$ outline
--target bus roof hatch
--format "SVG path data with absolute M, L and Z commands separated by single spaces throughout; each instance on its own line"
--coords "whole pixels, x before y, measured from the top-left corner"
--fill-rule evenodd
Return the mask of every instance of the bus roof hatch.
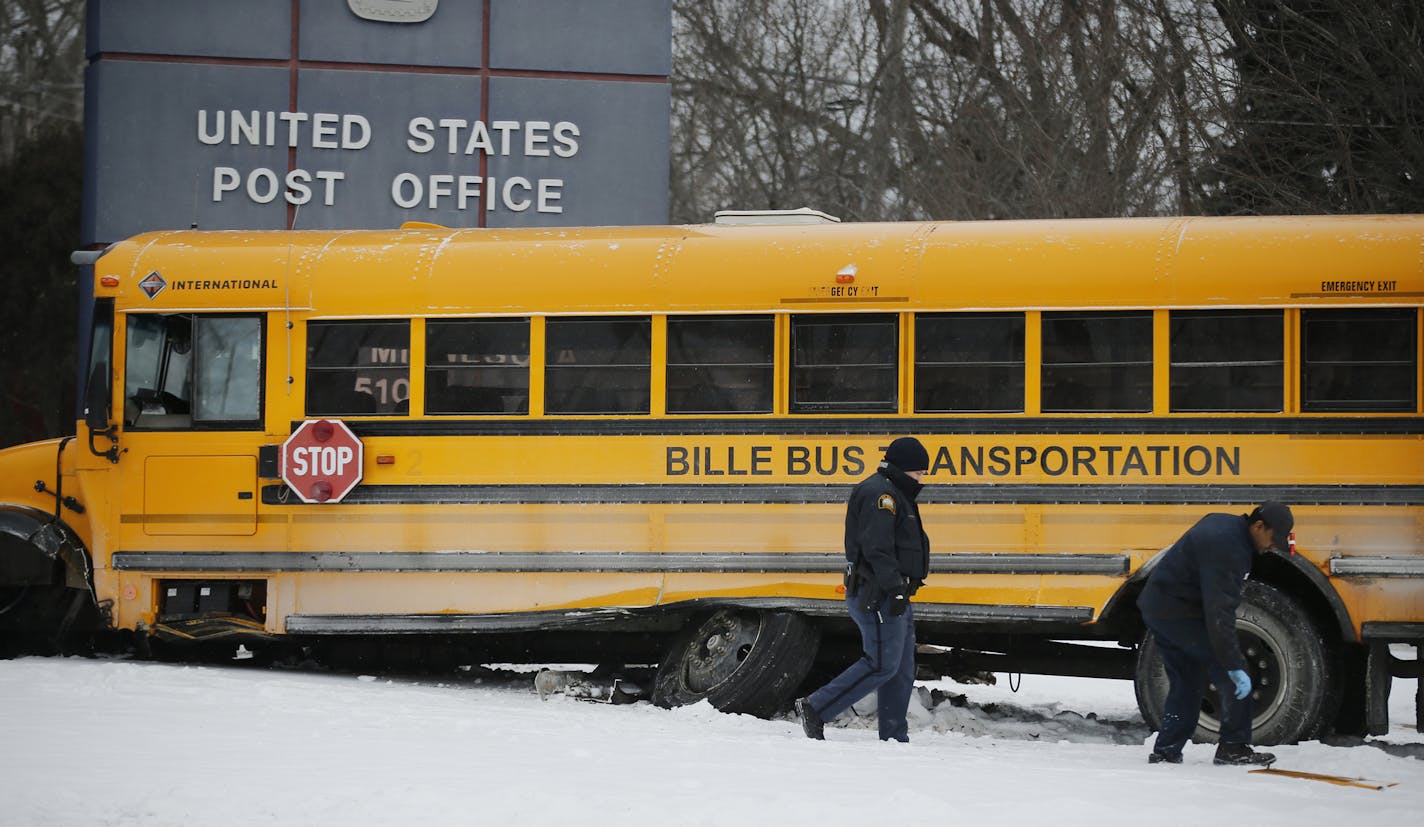
M 807 207 L 789 210 L 727 210 L 717 211 L 714 216 L 714 223 L 720 225 L 741 225 L 745 224 L 770 225 L 840 223 L 840 218 Z

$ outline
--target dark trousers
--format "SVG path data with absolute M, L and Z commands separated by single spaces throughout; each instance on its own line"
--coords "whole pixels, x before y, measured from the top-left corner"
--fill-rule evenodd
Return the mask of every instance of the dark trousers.
M 1216 662 L 1203 621 L 1195 618 L 1171 619 L 1143 617 L 1155 638 L 1169 681 L 1169 691 L 1162 711 L 1160 728 L 1153 750 L 1164 755 L 1178 755 L 1195 730 L 1208 680 L 1216 685 L 1221 721 L 1220 742 L 1230 744 L 1250 743 L 1253 712 L 1251 695 L 1239 701 L 1234 696 L 1234 686 L 1223 667 Z
M 824 721 L 832 720 L 870 692 L 876 690 L 879 737 L 883 740 L 908 741 L 907 712 L 915 674 L 914 654 L 915 638 L 912 605 L 899 617 L 890 616 L 887 606 L 888 599 L 882 601 L 877 611 L 865 612 L 857 605 L 858 599 L 847 597 L 847 607 L 862 636 L 863 656 L 838 676 L 809 696 L 810 705 Z

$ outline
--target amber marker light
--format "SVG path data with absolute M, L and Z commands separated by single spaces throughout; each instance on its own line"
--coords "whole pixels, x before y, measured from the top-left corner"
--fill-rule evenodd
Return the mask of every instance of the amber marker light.
M 856 265 L 850 264 L 842 268 L 836 275 L 836 283 L 841 284 L 849 284 L 854 282 L 857 271 Z
M 112 288 L 119 286 L 119 277 L 112 275 L 105 275 L 100 277 L 100 283 L 103 287 Z
M 392 455 L 378 455 L 376 459 L 377 465 L 394 465 L 395 461 L 395 457 Z

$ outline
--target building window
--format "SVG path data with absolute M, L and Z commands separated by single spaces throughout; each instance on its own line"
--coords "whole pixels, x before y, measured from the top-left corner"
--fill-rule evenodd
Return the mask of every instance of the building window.
M 686 316 L 667 318 L 667 412 L 671 414 L 768 413 L 772 412 L 773 388 L 774 319 L 770 316 Z
M 915 319 L 915 409 L 921 413 L 968 412 L 1020 412 L 1024 410 L 1024 357 L 1025 323 L 1022 313 L 946 313 L 917 315 Z
M 408 413 L 409 387 L 409 321 L 364 321 L 308 322 L 307 330 L 306 412 L 310 416 L 404 415 Z
M 530 324 L 528 318 L 499 319 L 429 320 L 426 324 L 426 382 L 425 411 L 430 414 L 527 414 L 529 409 L 529 372 Z
M 1282 311 L 1235 310 L 1226 311 L 1170 311 L 1170 409 L 1175 412 L 1277 412 L 1284 410 L 1284 315 Z
M 839 315 L 799 315 L 791 317 L 791 345 L 792 349 L 790 409 L 792 413 L 894 413 L 898 406 L 898 320 L 894 314 L 843 314 Z
M 1042 411 L 1047 412 L 1149 412 L 1152 406 L 1152 315 L 1150 311 L 1121 312 L 1045 312 L 1042 321 Z
M 548 318 L 546 324 L 545 412 L 552 414 L 649 414 L 651 369 L 650 352 L 651 319 L 646 316 L 633 317 L 588 317 Z
M 1302 410 L 1327 412 L 1373 411 L 1412 412 L 1416 409 L 1417 353 L 1417 317 L 1414 309 L 1360 309 L 1356 310 L 1302 310 L 1303 357 Z

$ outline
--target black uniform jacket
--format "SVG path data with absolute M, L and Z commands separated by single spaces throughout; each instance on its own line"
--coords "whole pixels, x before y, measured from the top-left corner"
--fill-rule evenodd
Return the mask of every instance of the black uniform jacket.
M 929 571 L 929 540 L 922 527 L 915 497 L 922 486 L 893 466 L 883 465 L 878 471 L 859 483 L 851 493 L 847 506 L 845 540 L 846 557 L 862 581 L 874 584 L 882 594 L 892 593 L 908 580 L 910 595 L 922 584 Z
M 1217 661 L 1225 670 L 1244 669 L 1245 665 L 1235 630 L 1235 614 L 1241 599 L 1243 582 L 1249 573 L 1255 548 L 1244 516 L 1213 512 L 1205 516 L 1182 536 L 1159 560 L 1137 602 L 1145 618 L 1167 620 L 1202 619 Z

